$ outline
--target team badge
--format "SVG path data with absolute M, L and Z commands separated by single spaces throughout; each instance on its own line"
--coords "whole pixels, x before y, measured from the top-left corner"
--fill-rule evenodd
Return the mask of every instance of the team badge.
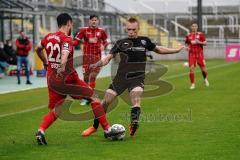
M 69 48 L 69 43 L 64 43 L 63 48 L 68 50 Z

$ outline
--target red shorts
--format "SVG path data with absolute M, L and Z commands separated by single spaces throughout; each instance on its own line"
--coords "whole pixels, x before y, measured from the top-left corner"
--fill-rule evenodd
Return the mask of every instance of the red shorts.
M 49 102 L 48 107 L 49 109 L 53 109 L 57 106 L 61 105 L 64 101 L 67 96 L 68 95 L 75 99 L 81 99 L 84 97 L 90 97 L 93 95 L 93 91 L 84 81 L 80 80 L 77 73 L 75 72 L 73 73 L 67 77 L 65 83 L 67 84 L 63 84 L 59 83 L 60 88 L 57 91 L 49 87 L 48 87 Z M 57 79 L 56 81 L 51 81 L 51 83 L 58 83 Z M 49 84 L 47 85 L 49 86 Z
M 101 58 L 101 53 L 95 53 L 93 54 L 84 54 L 83 59 L 83 73 L 84 77 L 86 77 L 88 79 L 90 75 L 91 74 L 92 74 L 93 81 L 96 81 L 93 79 L 96 79 L 96 77 L 99 73 L 101 68 L 100 67 L 92 69 L 89 69 L 90 64 L 94 64 L 98 62 Z
M 203 52 L 193 53 L 195 52 L 190 52 L 189 55 L 189 60 L 188 58 L 189 63 L 189 67 L 193 66 L 194 64 L 195 68 L 197 64 L 201 67 L 205 67 L 205 62 Z

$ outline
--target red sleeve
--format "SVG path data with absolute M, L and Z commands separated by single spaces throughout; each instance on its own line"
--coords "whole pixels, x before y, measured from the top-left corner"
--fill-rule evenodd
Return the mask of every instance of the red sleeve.
M 103 46 L 106 48 L 108 44 L 107 40 L 108 36 L 106 32 L 103 30 L 102 32 L 102 36 Z
M 19 40 L 17 38 L 16 43 L 16 47 L 19 48 L 25 48 L 25 45 L 20 44 Z
M 76 39 L 74 40 L 73 40 L 72 44 L 74 45 L 72 46 L 77 46 L 79 41 Z
M 201 37 L 200 38 L 202 39 L 199 39 L 203 42 L 206 41 L 206 38 L 204 34 L 202 33 L 201 32 Z
M 84 28 L 80 29 L 80 30 L 77 34 L 75 38 L 75 39 L 79 41 L 80 40 L 85 36 L 85 28 Z
M 30 40 L 28 40 L 29 42 L 27 46 L 26 45 L 26 50 L 29 51 L 32 49 L 32 44 Z

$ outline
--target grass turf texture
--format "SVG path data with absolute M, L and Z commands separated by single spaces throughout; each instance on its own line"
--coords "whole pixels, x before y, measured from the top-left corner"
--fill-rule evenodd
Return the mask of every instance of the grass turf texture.
M 239 123 L 240 111 L 239 106 L 240 84 L 239 63 L 229 63 L 219 60 L 208 61 L 208 68 L 210 87 L 204 87 L 201 72 L 196 73 L 196 90 L 189 90 L 188 69 L 183 67 L 183 62 L 160 62 L 169 65 L 169 70 L 163 78 L 174 85 L 174 90 L 168 94 L 157 97 L 142 99 L 142 116 L 139 130 L 134 138 L 129 137 L 128 132 L 126 138 L 122 141 L 112 142 L 104 139 L 103 134 L 101 129 L 91 137 L 85 138 L 81 137 L 80 133 L 93 122 L 90 121 L 86 122 L 68 122 L 59 120 L 47 130 L 46 135 L 48 142 L 48 146 L 37 146 L 34 135 L 38 127 L 43 115 L 47 113 L 47 107 L 33 111 L 4 117 L 0 117 L 0 160 L 21 159 L 44 159 L 56 160 L 75 159 L 107 160 L 118 159 L 141 159 L 184 160 L 211 160 L 238 159 L 240 156 L 239 150 L 240 146 L 240 132 Z M 27 91 L 0 95 L 0 115 L 12 113 L 45 105 L 47 105 L 47 89 L 35 89 Z M 122 124 L 128 129 L 129 121 L 125 115 L 130 112 L 130 107 L 120 100 L 117 108 L 107 115 L 111 124 L 118 123 Z M 108 87 L 110 80 L 109 78 L 98 79 L 97 88 L 104 90 Z M 89 107 L 81 106 L 76 101 L 71 109 L 74 113 L 89 109 Z

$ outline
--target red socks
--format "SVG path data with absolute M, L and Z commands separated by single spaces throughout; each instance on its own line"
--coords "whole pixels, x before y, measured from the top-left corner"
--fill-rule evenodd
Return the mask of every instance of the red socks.
M 54 112 L 52 111 L 51 111 L 46 115 L 45 115 L 43 119 L 41 124 L 40 125 L 39 129 L 43 131 L 44 132 L 57 118 Z
M 203 78 L 206 79 L 207 77 L 207 72 L 203 71 L 202 72 Z
M 195 73 L 191 72 L 190 71 L 189 76 L 191 83 L 192 85 L 195 81 L 194 80 L 194 74 Z
M 93 112 L 95 116 L 95 119 L 96 117 L 104 130 L 107 130 L 110 126 L 106 118 L 106 115 L 103 107 L 100 102 L 92 102 L 91 104 Z

